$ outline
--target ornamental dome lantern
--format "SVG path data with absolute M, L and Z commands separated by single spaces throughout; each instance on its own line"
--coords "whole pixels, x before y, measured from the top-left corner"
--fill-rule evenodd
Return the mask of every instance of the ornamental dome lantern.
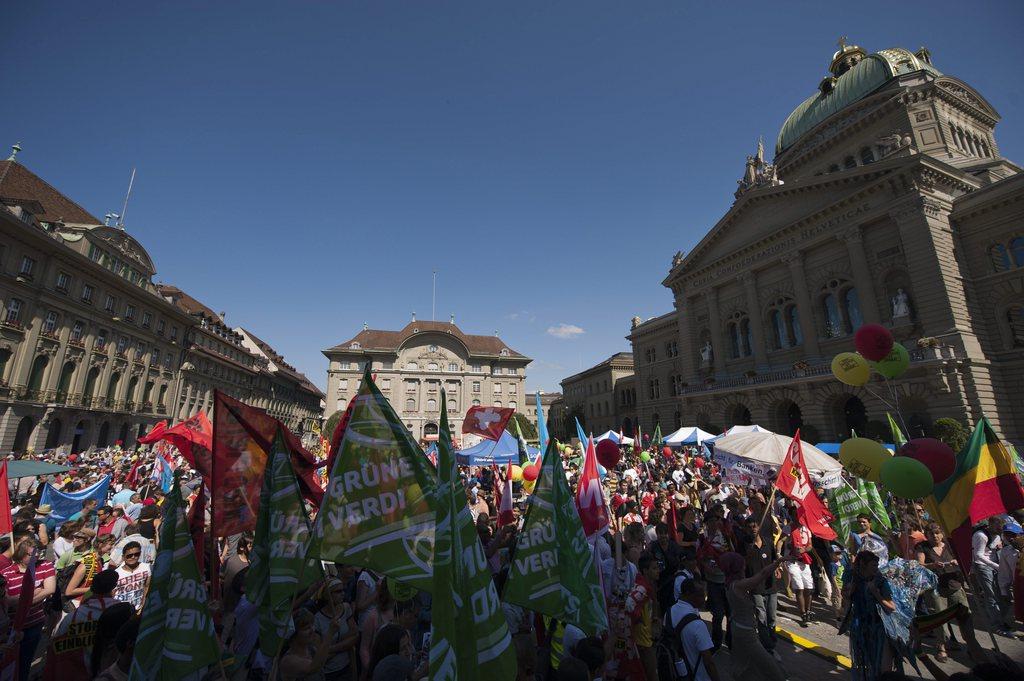
M 834 53 L 830 66 L 830 70 L 834 77 L 838 77 L 845 73 L 867 56 L 865 50 L 859 46 L 846 44 L 847 38 L 848 37 L 844 36 L 839 39 L 838 44 L 839 50 Z

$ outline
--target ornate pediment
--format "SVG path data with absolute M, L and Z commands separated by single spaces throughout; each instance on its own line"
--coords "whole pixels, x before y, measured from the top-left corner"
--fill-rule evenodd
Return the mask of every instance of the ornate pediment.
M 93 234 L 99 238 L 110 250 L 139 264 L 148 272 L 154 272 L 154 267 L 152 261 L 145 249 L 133 238 L 122 230 L 106 227 L 98 227 L 93 230 Z
M 964 102 L 974 108 L 995 119 L 999 118 L 998 114 L 990 104 L 981 97 L 981 95 L 971 89 L 964 84 L 958 81 L 949 79 L 941 79 L 935 82 L 936 87 Z

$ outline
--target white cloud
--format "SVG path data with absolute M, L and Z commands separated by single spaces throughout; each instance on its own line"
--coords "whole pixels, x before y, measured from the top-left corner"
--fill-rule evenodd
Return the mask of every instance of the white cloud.
M 547 334 L 560 339 L 571 339 L 579 336 L 585 333 L 584 329 L 578 326 L 572 324 L 560 323 L 560 324 L 547 328 Z

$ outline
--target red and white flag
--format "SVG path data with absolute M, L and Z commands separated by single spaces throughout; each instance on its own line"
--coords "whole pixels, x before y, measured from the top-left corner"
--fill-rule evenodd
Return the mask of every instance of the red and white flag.
M 516 523 L 513 508 L 513 486 L 511 464 L 507 464 L 504 479 L 496 476 L 495 483 L 495 493 L 497 497 L 498 514 L 497 521 L 497 526 L 500 527 Z
M 472 406 L 468 411 L 462 425 L 462 434 L 472 433 L 493 441 L 497 441 L 505 429 L 515 410 L 511 408 L 503 408 L 491 406 Z
M 590 538 L 609 526 L 608 510 L 604 498 L 597 466 L 596 452 L 592 436 L 588 441 L 584 463 L 577 486 L 575 502 L 586 537 Z
M 9 491 L 8 468 L 6 459 L 0 465 L 0 534 L 7 534 L 11 533 L 13 529 Z
M 782 463 L 775 485 L 784 494 L 795 501 L 798 509 L 798 519 L 815 535 L 827 540 L 837 539 L 837 535 L 829 524 L 834 519 L 814 491 L 802 452 L 799 430 L 797 430 L 790 445 L 785 461 Z

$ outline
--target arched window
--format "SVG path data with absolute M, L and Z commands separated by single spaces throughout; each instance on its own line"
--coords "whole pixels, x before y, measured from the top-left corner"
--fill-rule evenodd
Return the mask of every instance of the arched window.
M 429 362 L 427 368 L 430 371 L 438 371 L 438 364 L 435 362 Z
M 481 403 L 479 399 L 475 399 L 473 400 L 472 401 L 472 405 L 475 406 L 480 406 Z
M 863 324 L 863 320 L 859 306 L 859 297 L 855 288 L 851 287 L 845 291 L 844 298 L 844 306 L 846 314 L 846 332 L 851 333 Z
M 405 405 L 405 411 L 415 411 L 415 400 L 411 398 L 406 400 Z
M 14 443 L 12 450 L 17 453 L 21 453 L 27 450 L 29 439 L 35 424 L 31 416 L 25 416 L 19 421 L 16 432 Z
M 776 349 L 782 349 L 789 346 L 789 338 L 786 330 L 782 312 L 777 309 L 773 309 L 770 314 L 770 319 L 773 336 L 773 347 Z
M 794 346 L 799 346 L 803 344 L 802 330 L 800 324 L 798 309 L 796 305 L 790 305 L 785 308 L 786 325 Z
M 842 323 L 837 302 L 834 294 L 828 293 L 823 297 L 822 306 L 824 315 L 825 327 L 824 331 L 827 338 L 835 338 L 842 335 Z
M 49 358 L 45 355 L 38 355 L 32 364 L 28 386 L 29 391 L 37 391 L 41 390 L 45 370 L 48 364 Z
M 1010 241 L 1010 253 L 1015 267 L 1024 267 L 1024 236 L 1016 237 Z
M 1009 308 L 1006 313 L 1010 339 L 1013 347 L 1024 347 L 1024 306 L 1020 305 L 1014 305 Z
M 63 401 L 66 397 L 70 389 L 72 378 L 76 367 L 75 363 L 70 361 L 65 363 L 62 368 L 57 387 L 58 397 L 58 401 Z
M 431 398 L 427 400 L 427 410 L 432 412 L 437 410 L 437 404 L 436 399 Z
M 734 358 L 740 358 L 740 338 L 738 328 L 735 323 L 730 322 L 728 325 L 728 334 L 730 339 L 731 355 Z
M 868 164 L 873 163 L 875 159 L 873 150 L 869 147 L 865 147 L 860 150 L 860 158 L 862 164 Z
M 991 245 L 988 250 L 989 258 L 995 272 L 1002 272 L 1011 269 L 1011 262 L 1008 250 L 1005 245 L 1001 243 Z
M 744 356 L 750 356 L 752 353 L 753 344 L 752 339 L 752 333 L 749 318 L 743 318 L 740 323 L 740 329 L 742 344 L 742 351 Z
M 517 409 L 518 408 L 518 404 L 517 401 L 510 401 L 509 406 L 509 407 L 513 409 Z
M 415 362 L 408 362 L 406 365 L 406 370 L 410 370 L 413 371 L 418 370 L 418 364 Z
M 847 169 L 851 169 L 856 168 L 857 164 L 855 157 L 851 155 L 844 158 L 844 167 Z

